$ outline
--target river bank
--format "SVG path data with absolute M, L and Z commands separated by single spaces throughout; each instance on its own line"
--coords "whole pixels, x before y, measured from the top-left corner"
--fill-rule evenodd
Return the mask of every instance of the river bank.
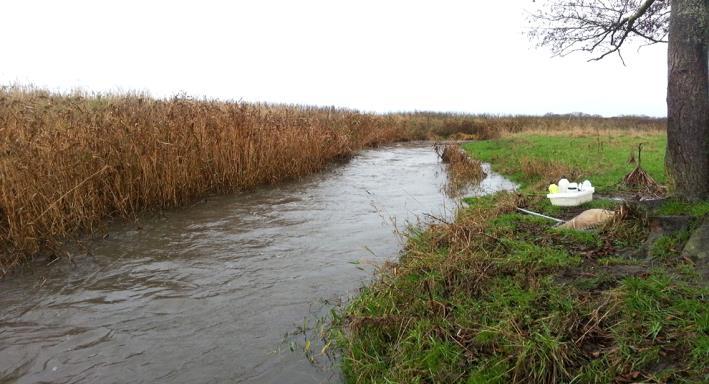
M 639 117 L 608 118 L 570 115 L 544 116 L 503 116 L 421 113 L 374 114 L 336 108 L 265 104 L 198 99 L 181 96 L 168 99 L 155 99 L 143 94 L 60 94 L 31 88 L 1 87 L 0 95 L 0 276 L 34 255 L 44 252 L 53 257 L 64 257 L 60 246 L 75 235 L 94 231 L 109 217 L 134 218 L 138 212 L 187 205 L 204 196 L 252 189 L 257 186 L 277 183 L 321 171 L 336 161 L 348 158 L 362 149 L 393 142 L 447 137 L 462 138 L 488 138 L 525 130 L 535 130 L 547 132 L 630 129 L 644 131 L 664 130 L 665 120 Z
M 412 233 L 399 262 L 386 266 L 373 284 L 364 288 L 336 318 L 329 337 L 341 348 L 343 372 L 348 382 L 517 383 L 705 382 L 709 358 L 709 328 L 703 265 L 680 254 L 692 230 L 700 225 L 709 212 L 709 201 L 691 205 L 671 200 L 655 206 L 628 204 L 621 209 L 619 200 L 597 199 L 579 209 L 565 209 L 551 206 L 544 197 L 546 185 L 562 176 L 593 180 L 603 194 L 633 195 L 619 181 L 635 166 L 627 161 L 632 148 L 641 142 L 647 143 L 641 164 L 657 181 L 664 182 L 663 165 L 665 139 L 663 135 L 616 135 L 604 137 L 581 134 L 563 138 L 537 135 L 515 135 L 496 140 L 472 142 L 463 146 L 473 157 L 492 163 L 493 169 L 508 175 L 523 186 L 519 193 L 500 193 L 493 196 L 468 199 L 469 207 L 461 210 L 454 222 L 436 225 L 425 231 Z M 566 219 L 586 208 L 618 209 L 618 218 L 593 232 L 554 229 L 550 221 L 517 213 L 516 206 Z M 683 217 L 684 227 L 653 235 L 647 220 L 668 214 Z

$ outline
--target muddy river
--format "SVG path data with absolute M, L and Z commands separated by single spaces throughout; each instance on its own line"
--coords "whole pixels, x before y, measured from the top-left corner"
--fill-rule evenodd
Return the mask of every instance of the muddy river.
M 0 383 L 139 383 L 303 383 L 336 382 L 340 379 L 336 366 L 314 366 L 305 358 L 300 328 L 327 314 L 334 304 L 351 296 L 372 276 L 373 265 L 396 258 L 402 243 L 395 230 L 436 216 L 449 218 L 457 203 L 442 192 L 446 174 L 429 144 L 409 144 L 364 151 L 347 163 L 301 180 L 245 193 L 209 198 L 192 206 L 145 217 L 135 222 L 108 225 L 104 230 L 107 237 L 88 241 L 69 250 L 71 256 L 50 264 L 44 258 L 0 281 Z M 472 194 L 514 188 L 512 183 L 493 173 Z

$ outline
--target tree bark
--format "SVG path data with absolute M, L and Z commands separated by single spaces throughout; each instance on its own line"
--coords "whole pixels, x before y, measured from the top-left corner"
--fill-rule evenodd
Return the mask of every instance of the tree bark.
M 666 163 L 668 174 L 678 197 L 693 200 L 709 198 L 709 76 L 708 72 L 709 56 L 709 0 L 672 0 L 669 35 L 668 58 L 668 85 L 667 100 L 668 114 Z

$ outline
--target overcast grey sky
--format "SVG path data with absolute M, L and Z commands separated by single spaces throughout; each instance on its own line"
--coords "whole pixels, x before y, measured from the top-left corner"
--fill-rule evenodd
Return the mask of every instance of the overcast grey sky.
M 535 48 L 523 33 L 527 27 L 526 13 L 538 4 L 528 0 L 483 1 L 339 0 L 167 1 L 130 0 L 70 1 L 3 0 L 0 4 L 2 46 L 0 50 L 0 84 L 32 84 L 54 90 L 74 89 L 122 91 L 141 90 L 160 97 L 183 93 L 197 97 L 341 106 L 370 111 L 432 110 L 481 113 L 530 114 L 581 112 L 609 115 L 626 114 L 666 115 L 666 45 L 658 45 L 625 52 L 626 68 L 616 57 L 590 63 L 581 55 L 553 59 L 547 50 Z

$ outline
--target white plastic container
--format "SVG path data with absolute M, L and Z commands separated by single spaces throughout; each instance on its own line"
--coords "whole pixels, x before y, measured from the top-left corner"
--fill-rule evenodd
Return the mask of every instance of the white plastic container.
M 552 205 L 557 206 L 577 206 L 587 202 L 592 201 L 592 197 L 594 192 L 595 192 L 595 188 L 591 187 L 591 188 L 580 191 L 573 191 L 563 192 L 552 194 L 547 194 L 547 198 L 549 198 Z

